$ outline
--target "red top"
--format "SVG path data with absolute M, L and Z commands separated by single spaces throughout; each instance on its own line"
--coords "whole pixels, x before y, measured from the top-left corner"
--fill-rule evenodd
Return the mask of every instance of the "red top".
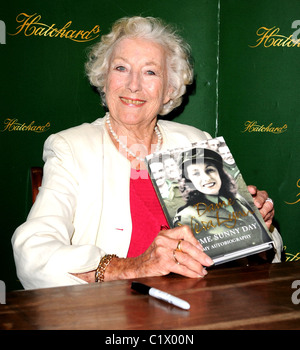
M 150 178 L 149 177 L 147 170 L 135 171 L 137 170 L 131 169 L 130 188 L 130 203 L 132 222 L 132 233 L 130 245 L 127 257 L 135 257 L 145 252 L 161 229 L 162 224 L 168 226 L 166 219 L 159 201 L 156 194 Z

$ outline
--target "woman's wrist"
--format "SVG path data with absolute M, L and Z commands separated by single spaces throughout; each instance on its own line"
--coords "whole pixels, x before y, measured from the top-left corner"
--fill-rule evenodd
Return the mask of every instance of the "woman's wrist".
M 70 274 L 88 283 L 92 283 L 95 282 L 95 270 L 91 271 L 82 273 L 72 273 Z
M 140 265 L 137 261 L 137 258 L 124 258 L 114 257 L 106 268 L 105 273 L 105 281 L 121 280 L 128 279 L 138 278 L 139 277 Z
M 108 281 L 126 279 L 137 278 L 138 276 L 139 266 L 136 262 L 136 258 L 120 258 L 114 255 L 111 259 L 101 259 L 97 269 L 95 270 L 83 273 L 71 273 L 72 275 L 85 281 L 85 282 L 92 283 L 104 281 Z M 102 271 L 102 280 L 97 280 L 97 271 L 100 264 L 100 268 L 104 266 L 101 263 L 107 262 L 109 260 L 109 262 Z M 100 277 L 98 272 L 98 279 Z
M 96 284 L 98 281 L 99 283 L 104 282 L 106 271 L 107 268 L 111 262 L 114 258 L 118 258 L 117 255 L 113 254 L 109 254 L 102 257 L 98 266 L 95 272 L 95 280 Z

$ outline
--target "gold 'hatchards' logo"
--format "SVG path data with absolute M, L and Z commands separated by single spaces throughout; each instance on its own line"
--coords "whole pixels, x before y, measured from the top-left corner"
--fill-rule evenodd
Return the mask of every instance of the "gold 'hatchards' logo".
M 249 45 L 249 47 L 254 48 L 256 48 L 260 46 L 267 48 L 274 47 L 286 47 L 290 48 L 295 47 L 300 47 L 300 39 L 298 39 L 297 34 L 298 36 L 299 29 L 295 31 L 295 32 L 288 36 L 282 35 L 280 32 L 280 28 L 276 26 L 270 28 L 262 26 L 256 32 L 257 37 L 258 35 L 258 39 L 256 40 L 256 44 L 252 45 Z
M 257 121 L 246 121 L 244 124 L 245 127 L 243 131 L 242 130 L 243 133 L 247 132 L 250 133 L 255 132 L 264 133 L 281 134 L 287 131 L 288 126 L 285 124 L 281 126 L 276 126 L 272 124 L 274 123 L 269 123 L 268 125 L 260 124 L 257 123 Z
M 16 33 L 10 34 L 14 36 L 22 33 L 26 36 L 35 36 L 57 38 L 64 38 L 69 39 L 76 42 L 87 42 L 96 39 L 100 34 L 100 25 L 95 25 L 91 30 L 76 30 L 72 28 L 72 21 L 68 21 L 62 28 L 58 28 L 55 23 L 49 25 L 41 22 L 41 15 L 35 13 L 31 15 L 24 13 L 19 13 L 16 18 L 17 23 L 21 23 L 16 29 Z
M 29 124 L 23 123 L 18 122 L 18 119 L 14 118 L 8 118 L 4 120 L 4 125 L 3 129 L 0 129 L 0 132 L 9 131 L 7 132 L 18 131 L 25 131 L 29 132 L 42 133 L 48 131 L 50 128 L 50 122 L 48 122 L 44 125 L 37 125 L 36 126 L 35 121 L 31 121 Z

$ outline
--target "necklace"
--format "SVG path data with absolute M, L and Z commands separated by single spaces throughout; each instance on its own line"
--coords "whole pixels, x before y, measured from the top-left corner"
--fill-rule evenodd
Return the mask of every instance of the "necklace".
M 114 138 L 119 145 L 129 154 L 135 158 L 140 161 L 144 161 L 144 158 L 142 158 L 138 156 L 127 147 L 119 138 L 112 128 L 110 118 L 110 116 L 108 112 L 106 115 L 106 122 L 111 133 Z M 160 131 L 157 125 L 156 125 L 154 129 L 155 132 L 157 136 L 158 140 L 156 148 L 156 150 L 154 151 L 158 152 L 159 151 L 161 146 L 162 136 Z

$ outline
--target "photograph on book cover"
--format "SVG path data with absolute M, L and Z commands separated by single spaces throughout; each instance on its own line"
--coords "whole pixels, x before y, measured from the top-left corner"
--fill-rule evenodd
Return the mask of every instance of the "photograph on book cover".
M 216 138 L 193 144 L 188 148 L 178 148 L 166 151 L 157 152 L 145 158 L 151 179 L 170 226 L 189 225 L 198 241 L 202 244 L 206 253 L 214 260 L 216 264 L 232 260 L 272 248 L 272 242 L 260 213 L 254 203 L 232 154 L 223 137 Z

